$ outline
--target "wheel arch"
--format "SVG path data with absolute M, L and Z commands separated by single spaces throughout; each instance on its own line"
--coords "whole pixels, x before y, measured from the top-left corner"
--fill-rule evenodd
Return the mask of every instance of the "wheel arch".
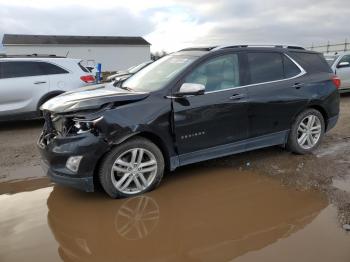
M 117 141 L 116 141 L 112 144 L 110 149 L 107 151 L 100 157 L 95 166 L 94 173 L 94 183 L 95 187 L 101 187 L 98 175 L 98 171 L 101 163 L 104 157 L 110 152 L 111 148 L 117 146 L 127 141 L 137 137 L 141 137 L 147 139 L 153 143 L 160 149 L 162 153 L 164 158 L 165 170 L 170 170 L 170 153 L 166 146 L 165 142 L 157 135 L 151 132 L 147 131 L 138 131 L 140 132 L 135 132 L 127 135 Z
M 127 139 L 123 140 L 123 142 L 127 140 L 132 139 L 136 137 L 142 137 L 149 140 L 157 146 L 161 151 L 164 157 L 165 169 L 168 170 L 170 169 L 170 154 L 164 141 L 157 135 L 151 132 L 147 131 L 143 131 L 134 134 L 128 137 Z
M 295 121 L 298 115 L 302 113 L 304 111 L 310 109 L 314 109 L 318 111 L 322 114 L 323 118 L 324 118 L 325 130 L 327 130 L 327 127 L 328 121 L 327 121 L 329 117 L 327 111 L 326 112 L 325 108 L 318 104 L 310 104 L 298 112 L 294 115 L 293 120 L 291 124 L 292 126 Z

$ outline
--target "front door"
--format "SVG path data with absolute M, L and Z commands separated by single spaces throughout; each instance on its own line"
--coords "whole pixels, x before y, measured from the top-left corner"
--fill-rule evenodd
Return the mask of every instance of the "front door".
M 205 94 L 175 99 L 173 100 L 174 120 L 177 147 L 181 163 L 181 155 L 193 152 L 197 152 L 199 157 L 203 153 L 203 159 L 209 159 L 208 155 L 212 154 L 216 156 L 225 151 L 226 146 L 235 142 L 246 139 L 248 135 L 247 96 L 245 87 L 240 87 L 239 55 L 235 53 L 231 53 L 209 59 L 199 65 L 185 77 L 183 83 L 190 83 L 203 84 L 205 87 Z
M 43 74 L 37 62 L 21 61 L 7 61 L 5 62 L 0 62 L 0 116 L 33 112 L 37 110 L 36 106 L 40 95 L 47 93 L 49 88 L 49 81 L 48 76 L 44 75 Z

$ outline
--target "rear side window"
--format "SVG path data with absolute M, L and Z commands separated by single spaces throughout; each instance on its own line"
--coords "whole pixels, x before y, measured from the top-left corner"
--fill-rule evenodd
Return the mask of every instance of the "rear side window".
M 283 56 L 284 72 L 285 78 L 290 78 L 295 76 L 301 73 L 301 71 L 297 65 L 287 57 L 285 55 Z
M 273 81 L 283 79 L 284 77 L 283 62 L 281 54 L 277 53 L 271 53 L 265 52 L 263 53 L 256 52 L 247 54 L 250 74 L 250 84 L 259 83 Z
M 24 77 L 41 75 L 44 73 L 43 72 L 38 62 L 16 61 L 10 62 L 2 62 L 1 65 L 1 78 L 7 78 Z
M 39 63 L 41 68 L 44 75 L 64 74 L 69 73 L 68 71 L 60 67 L 50 63 L 42 62 L 37 62 Z
M 82 62 L 79 62 L 78 65 L 81 69 L 83 71 L 87 73 L 89 73 L 91 72 L 80 63 Z
M 329 65 L 321 54 L 317 53 L 297 52 L 290 52 L 289 54 L 291 55 L 293 59 L 295 59 L 297 63 L 301 65 L 308 73 L 319 73 L 324 72 L 331 73 L 332 71 Z

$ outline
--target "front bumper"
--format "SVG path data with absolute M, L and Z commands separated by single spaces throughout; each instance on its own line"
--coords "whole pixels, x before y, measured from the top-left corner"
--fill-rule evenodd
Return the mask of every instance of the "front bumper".
M 94 171 L 99 159 L 101 158 L 103 154 L 109 150 L 109 146 L 102 137 L 94 135 L 90 133 L 83 134 L 69 137 L 56 137 L 51 142 L 44 146 L 39 139 L 38 146 L 42 159 L 42 167 L 53 182 L 64 185 L 73 187 L 88 192 L 94 192 Z M 83 156 L 83 157 L 80 163 L 78 171 L 75 173 L 66 168 L 67 159 L 71 156 L 76 156 L 78 155 Z

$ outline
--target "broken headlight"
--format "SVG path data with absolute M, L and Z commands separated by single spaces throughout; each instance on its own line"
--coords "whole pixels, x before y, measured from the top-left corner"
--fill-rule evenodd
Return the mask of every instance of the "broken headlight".
M 101 117 L 91 120 L 76 118 L 73 119 L 74 125 L 73 124 L 76 133 L 79 134 L 90 132 L 95 132 L 96 130 L 96 124 L 103 119 L 102 115 Z

